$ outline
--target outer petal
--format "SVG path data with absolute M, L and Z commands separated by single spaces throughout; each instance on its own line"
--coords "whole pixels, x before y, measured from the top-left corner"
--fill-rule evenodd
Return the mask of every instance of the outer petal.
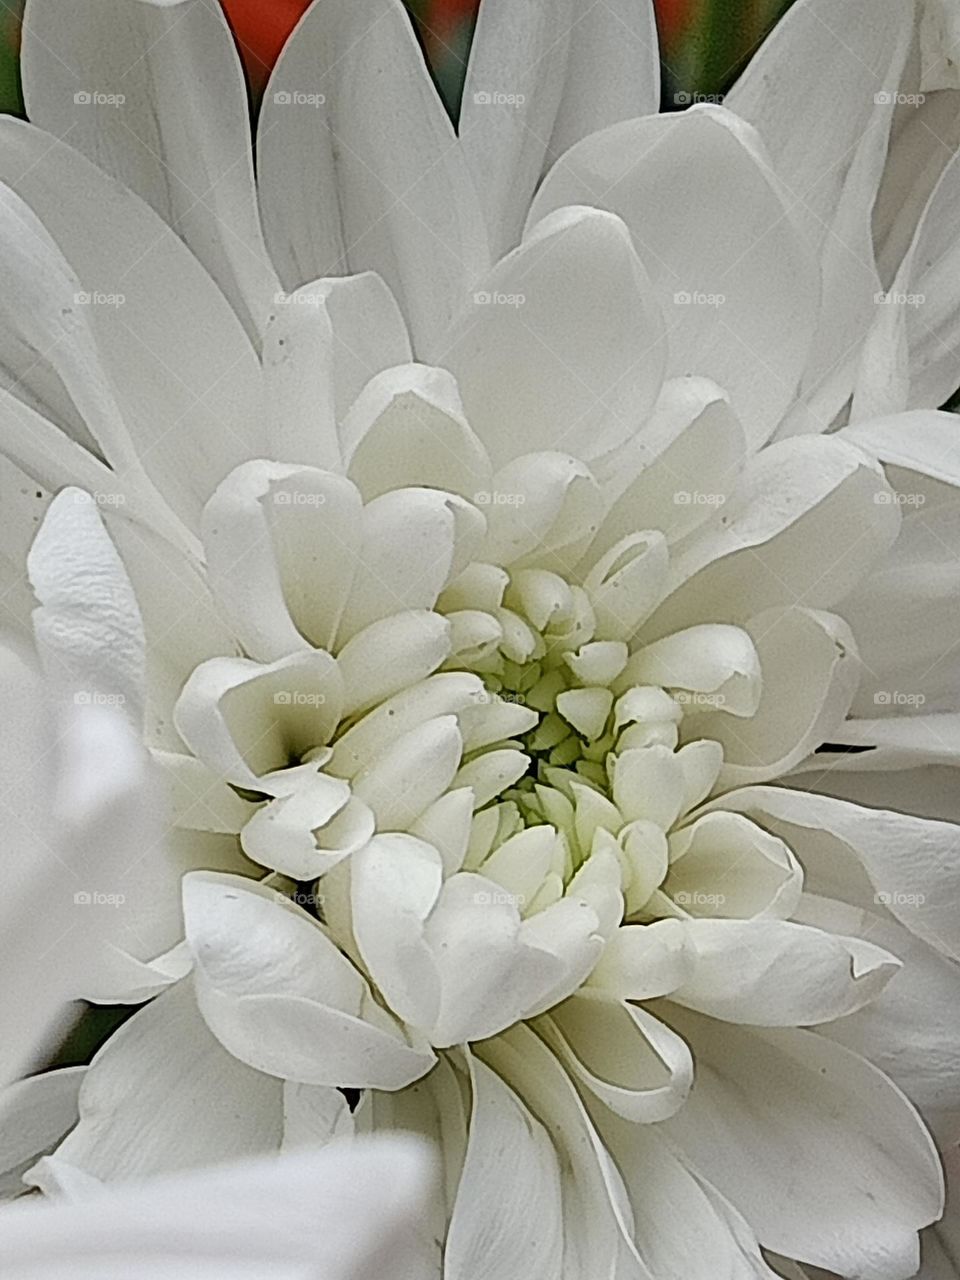
M 65 138 L 146 201 L 174 228 L 219 284 L 254 337 L 265 320 L 277 282 L 262 240 L 254 190 L 246 90 L 237 52 L 223 12 L 199 0 L 172 4 L 167 0 L 79 0 L 66 12 L 53 0 L 32 0 L 30 17 L 24 28 L 23 63 L 24 92 L 30 118 L 47 131 Z
M 952 230 L 952 216 L 960 191 L 960 155 L 954 155 L 944 169 L 923 211 L 910 246 L 891 285 L 887 305 L 881 309 L 871 337 L 875 345 L 867 351 L 853 407 L 854 419 L 873 413 L 918 407 L 937 408 L 956 390 L 956 354 L 960 339 L 960 301 L 956 286 L 957 248 Z M 871 395 L 870 380 L 873 364 L 885 359 L 890 362 L 906 360 L 906 372 L 884 403 Z
M 960 968 L 882 912 L 882 903 L 867 910 L 805 893 L 795 918 L 821 929 L 841 930 L 887 950 L 903 963 L 879 996 L 859 1011 L 819 1028 L 820 1032 L 862 1055 L 889 1076 L 912 1100 L 936 1136 L 941 1149 L 960 1138 L 960 1084 L 954 1066 L 960 1054 L 960 1028 L 954 1015 L 960 998 Z
M 619 0 L 614 4 L 593 5 L 583 12 L 568 0 L 550 4 L 540 2 L 520 8 L 494 0 L 483 0 L 472 42 L 458 127 L 462 145 L 487 224 L 493 255 L 497 256 L 516 246 L 534 191 L 544 167 L 581 138 L 615 122 L 656 111 L 659 98 L 659 64 L 653 6 L 648 0 Z M 601 65 L 605 71 L 600 84 L 594 70 Z
M 864 453 L 833 437 L 800 437 L 772 445 L 751 460 L 730 498 L 672 562 L 672 581 L 678 585 L 651 620 L 650 628 L 656 637 L 703 619 L 740 623 L 769 606 L 801 603 L 812 608 L 827 608 L 847 594 L 895 539 L 900 523 L 899 507 L 889 500 L 890 490 L 878 465 Z
M 43 1152 L 51 1149 L 76 1124 L 78 1116 L 77 1101 L 78 1093 L 87 1067 L 71 1067 L 35 1075 L 6 1086 L 0 1093 L 0 1123 L 3 1139 L 0 1145 L 0 1196 L 4 1199 L 22 1194 L 24 1187 L 20 1177 Z M 7 1045 L 7 1056 L 12 1056 Z
M 451 336 L 442 360 L 457 377 L 467 416 L 497 466 L 531 450 L 568 450 L 579 458 L 597 457 L 620 443 L 636 429 L 659 395 L 666 355 L 663 320 L 644 267 L 631 244 L 626 228 L 618 218 L 595 209 L 571 208 L 555 212 L 528 231 L 521 246 L 498 264 L 473 292 L 473 304 Z
M 491 1280 L 516 1270 L 533 1280 L 555 1280 L 563 1265 L 563 1228 L 561 1178 L 558 1156 L 546 1131 L 521 1100 L 494 1071 L 470 1055 L 469 1060 L 473 1101 L 468 1145 L 444 1252 L 444 1276 L 452 1280 Z M 509 1150 L 513 1169 L 511 1178 L 503 1178 L 503 1156 Z M 525 1189 L 522 1199 L 517 1197 L 514 1176 Z
M 319 1236 L 325 1280 L 372 1280 L 386 1268 L 415 1268 L 410 1239 L 428 1187 L 423 1152 L 406 1140 L 382 1140 L 241 1163 L 233 1167 L 152 1180 L 146 1186 L 107 1189 L 90 1177 L 83 1178 L 86 1194 L 80 1204 L 22 1204 L 10 1209 L 0 1247 L 0 1268 L 25 1280 L 89 1280 L 134 1275 L 173 1280 L 187 1272 L 199 1280 L 219 1280 L 245 1270 L 251 1275 L 293 1280 L 315 1271 Z M 305 1218 L 314 1221 L 317 1234 L 301 1231 Z
M 227 1159 L 279 1149 L 282 1131 L 282 1096 L 280 1082 L 247 1067 L 224 1051 L 208 1030 L 198 1011 L 189 980 L 177 985 L 138 1012 L 109 1039 L 94 1058 L 80 1091 L 80 1121 L 57 1150 L 57 1156 L 106 1181 L 122 1180 L 205 1165 Z
M 798 215 L 822 261 L 823 293 L 818 328 L 804 383 L 812 389 L 832 378 L 835 388 L 813 397 L 811 419 L 804 429 L 825 430 L 852 390 L 856 350 L 875 316 L 875 299 L 881 283 L 874 261 L 871 215 L 882 173 L 898 87 L 912 33 L 912 13 L 896 0 L 884 0 L 872 7 L 869 31 L 864 30 L 857 0 L 803 0 L 785 14 L 723 103 L 756 127 L 786 188 L 796 200 Z
M 957 905 L 960 900 L 960 877 L 955 856 L 960 829 L 953 823 L 931 821 L 881 809 L 872 809 L 808 792 L 767 787 L 731 792 L 713 804 L 744 811 L 788 840 L 803 864 L 821 874 L 848 861 L 862 865 L 875 895 L 874 902 L 885 906 L 908 929 L 948 956 L 960 959 L 960 936 Z M 823 879 L 810 884 L 812 892 L 826 892 Z
M 668 1021 L 689 1040 L 700 1068 L 697 1085 L 682 1112 L 665 1123 L 664 1133 L 677 1144 L 700 1174 L 711 1181 L 743 1214 L 765 1247 L 816 1265 L 873 1280 L 904 1280 L 916 1272 L 919 1259 L 916 1231 L 939 1215 L 942 1205 L 942 1178 L 934 1146 L 909 1102 L 880 1072 L 858 1057 L 810 1031 L 742 1029 L 676 1009 Z M 784 1152 L 789 1152 L 790 1180 L 782 1178 Z
M 289 290 L 310 279 L 370 269 L 378 272 L 392 289 L 408 319 L 419 358 L 431 359 L 486 258 L 485 238 L 467 170 L 447 115 L 427 73 L 409 18 L 399 0 L 322 0 L 312 6 L 290 38 L 268 84 L 259 126 L 259 175 L 266 238 L 284 284 Z
M 65 416 L 58 401 L 34 394 L 33 400 L 52 407 L 48 415 L 89 446 L 92 435 L 112 467 L 126 478 L 126 483 L 150 493 L 153 506 L 158 502 L 143 477 L 145 473 L 177 514 L 194 528 L 203 503 L 228 469 L 263 451 L 260 370 L 254 349 L 225 299 L 178 237 L 140 198 L 111 180 L 79 152 L 30 126 L 6 117 L 0 124 L 0 176 L 31 208 L 75 274 L 61 286 L 47 285 L 52 299 L 59 287 L 64 326 L 79 333 L 87 326 L 94 337 L 123 424 L 73 390 L 69 374 L 62 365 L 60 374 L 86 426 L 77 432 L 76 411 Z M 100 30 L 92 11 L 106 14 L 120 5 L 130 13 L 152 7 L 137 0 L 110 0 L 105 5 L 80 3 L 60 29 L 81 38 L 72 18 L 85 14 L 91 31 Z M 18 394 L 39 390 L 35 368 Z M 101 110 L 91 105 L 77 108 L 90 120 Z M 56 22 L 56 5 L 41 3 L 44 13 Z M 107 107 L 104 114 L 119 124 L 120 110 Z M 48 353 L 54 330 L 37 348 Z M 14 230 L 22 240 L 25 229 L 21 221 Z M 48 358 L 65 360 L 66 350 Z
M 606 1151 L 568 1073 L 530 1028 L 520 1025 L 478 1047 L 478 1054 L 516 1091 L 547 1130 L 561 1159 L 564 1237 L 563 1280 L 595 1280 L 599 1276 L 628 1280 L 653 1280 L 633 1244 L 633 1224 L 622 1181 Z
M 772 1280 L 775 1274 L 763 1263 L 756 1238 L 733 1207 L 690 1168 L 663 1137 L 661 1127 L 630 1125 L 602 1108 L 592 1108 L 600 1135 L 622 1174 L 634 1217 L 634 1235 L 637 1247 L 657 1277 L 683 1275 L 686 1280 Z
M 77 693 L 82 701 L 118 705 L 135 726 L 142 725 L 145 673 L 145 637 L 136 599 L 120 557 L 105 530 L 94 500 L 79 489 L 68 489 L 54 499 L 26 560 L 30 580 L 41 606 L 32 616 L 39 650 L 50 680 Z
M 695 107 L 677 116 L 652 116 L 615 125 L 579 142 L 554 166 L 534 200 L 528 226 L 560 206 L 579 203 L 598 204 L 623 216 L 656 288 L 670 332 L 670 374 L 695 372 L 712 378 L 730 393 L 733 406 L 757 444 L 769 437 L 790 402 L 807 359 L 818 304 L 819 284 L 816 270 L 755 134 L 731 113 L 717 107 Z
M 781 776 L 831 737 L 845 719 L 861 673 L 853 636 L 843 620 L 832 614 L 806 609 L 768 610 L 749 621 L 747 628 L 756 643 L 762 677 L 759 703 L 752 717 L 742 718 L 724 708 L 686 717 L 682 735 L 689 741 L 703 738 L 718 741 L 724 749 L 724 762 L 720 771 L 719 786 L 727 788 Z
M 684 922 L 683 927 L 696 958 L 689 980 L 669 995 L 672 1001 L 725 1021 L 756 1026 L 806 1026 L 847 1016 L 874 999 L 900 967 L 895 956 L 871 943 L 782 920 L 697 920 Z
M 427 1045 L 409 1043 L 393 1020 L 374 1002 L 363 977 L 329 939 L 315 921 L 274 892 L 233 877 L 195 873 L 184 880 L 184 909 L 187 937 L 196 960 L 198 1001 L 205 1020 L 230 1053 L 260 1070 L 307 1084 L 395 1089 L 403 1087 L 427 1072 L 435 1058 Z

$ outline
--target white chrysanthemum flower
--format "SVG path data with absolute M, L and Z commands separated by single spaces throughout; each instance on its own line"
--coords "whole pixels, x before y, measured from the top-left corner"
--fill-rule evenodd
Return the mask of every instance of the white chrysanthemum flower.
M 957 827 L 936 767 L 957 763 L 956 551 L 960 492 L 954 417 L 935 412 L 957 380 L 952 214 L 960 167 L 948 145 L 916 161 L 898 108 L 912 80 L 915 11 L 898 0 L 877 2 L 866 30 L 859 4 L 799 0 L 722 107 L 656 118 L 656 47 L 650 5 L 482 4 L 458 137 L 442 112 L 399 2 L 321 0 L 308 12 L 277 66 L 260 123 L 258 212 L 238 63 L 220 14 L 201 0 L 31 0 L 24 34 L 25 89 L 34 125 L 0 123 L 0 252 L 7 267 L 0 418 L 9 611 L 26 625 L 35 594 L 34 635 L 51 679 L 119 700 L 167 776 L 170 834 L 117 876 L 121 925 L 86 995 L 146 1004 L 106 1043 L 85 1075 L 76 1127 L 27 1180 L 50 1192 L 299 1145 L 353 1132 L 414 1130 L 437 1147 L 446 1179 L 422 1232 L 444 1279 L 770 1276 L 769 1254 L 875 1280 L 915 1273 L 918 1231 L 941 1212 L 941 1167 L 914 1102 L 944 1147 L 960 1137 Z M 0 1153 L 5 1169 L 41 1149 L 18 1135 Z M 36 1104 L 36 1092 L 3 1103 L 14 1118 Z M 851 802 L 900 799 L 904 813 Z

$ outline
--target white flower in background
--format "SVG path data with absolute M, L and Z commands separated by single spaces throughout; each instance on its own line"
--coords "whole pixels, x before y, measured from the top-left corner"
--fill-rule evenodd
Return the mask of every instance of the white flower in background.
M 120 1280 L 132 1276 L 166 1280 L 186 1274 L 204 1280 L 243 1275 L 255 1280 L 373 1280 L 386 1274 L 404 1275 L 417 1263 L 414 1226 L 427 1192 L 426 1159 L 413 1141 L 394 1139 L 331 1147 L 319 1152 L 298 1152 L 121 1188 L 107 1188 L 87 1179 L 82 1203 L 22 1203 L 5 1210 L 0 1255 L 2 1273 L 24 1280 Z
M 898 0 L 862 6 L 799 0 L 722 107 L 656 118 L 656 46 L 649 4 L 482 6 L 457 137 L 445 118 L 399 3 L 322 0 L 308 12 L 278 64 L 261 119 L 255 192 L 240 69 L 220 12 L 200 1 L 31 0 L 23 64 L 32 125 L 0 123 L 0 250 L 6 274 L 0 431 L 5 604 L 34 633 L 50 678 L 117 688 L 168 781 L 169 838 L 116 873 L 125 930 L 92 979 L 97 1000 L 149 1001 L 101 1048 L 80 1088 L 78 1125 L 26 1179 L 50 1194 L 360 1133 L 414 1130 L 441 1154 L 445 1181 L 422 1225 L 425 1277 L 693 1277 L 772 1275 L 760 1250 L 868 1280 L 895 1280 L 917 1271 L 917 1231 L 940 1215 L 942 1174 L 925 1121 L 945 1148 L 960 1137 L 958 986 L 960 863 L 951 791 L 960 722 L 955 624 L 960 475 L 953 417 L 935 410 L 958 383 L 952 217 L 960 166 L 944 142 L 911 183 L 903 108 L 916 14 Z M 10 1133 L 24 1112 L 14 1088 L 0 1103 Z

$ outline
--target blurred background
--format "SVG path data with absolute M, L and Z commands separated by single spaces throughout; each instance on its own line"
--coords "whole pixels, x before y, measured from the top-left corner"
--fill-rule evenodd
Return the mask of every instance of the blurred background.
M 656 0 L 663 67 L 663 110 L 679 109 L 700 97 L 712 98 L 723 93 L 791 0 Z M 452 116 L 456 118 L 478 0 L 405 0 L 412 11 L 439 88 Z M 252 97 L 257 100 L 286 37 L 310 0 L 221 0 L 238 40 L 247 69 Z M 0 111 L 22 115 L 18 67 L 18 51 L 22 0 L 0 0 Z

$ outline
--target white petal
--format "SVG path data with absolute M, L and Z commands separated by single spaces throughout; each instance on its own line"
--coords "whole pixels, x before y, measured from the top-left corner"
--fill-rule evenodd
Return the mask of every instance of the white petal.
M 923 211 L 910 246 L 890 288 L 891 300 L 882 309 L 876 323 L 879 344 L 875 358 L 892 360 L 901 340 L 905 346 L 909 380 L 902 402 L 889 404 L 889 409 L 914 408 L 938 408 L 956 388 L 955 363 L 957 346 L 960 341 L 960 303 L 956 289 L 956 244 L 951 232 L 951 210 L 955 207 L 960 187 L 960 157 L 954 154 L 941 175 Z M 854 403 L 855 417 L 863 417 L 869 410 L 869 386 L 857 388 L 864 397 L 864 408 Z M 893 310 L 901 326 L 890 329 L 890 320 L 881 313 Z
M 488 696 L 478 676 L 462 672 L 442 672 L 403 689 L 378 704 L 337 739 L 327 768 L 329 772 L 349 780 L 355 778 L 359 772 L 372 766 L 382 754 L 407 732 L 435 718 L 454 715 L 466 708 L 483 705 Z
M 608 0 L 603 4 L 574 10 L 566 75 L 550 142 L 549 159 L 554 161 L 579 140 L 611 124 L 657 111 L 660 98 L 660 66 L 655 9 L 650 0 Z M 602 77 L 595 76 L 597 66 L 606 69 Z
M 618 1280 L 653 1280 L 634 1247 L 631 1217 L 621 1179 L 593 1126 L 568 1072 L 530 1028 L 520 1025 L 478 1047 L 479 1056 L 498 1072 L 527 1102 L 547 1130 L 561 1159 L 564 1239 L 563 1280 L 596 1280 L 600 1276 L 616 1276 Z
M 444 1276 L 452 1280 L 493 1280 L 516 1269 L 531 1280 L 554 1280 L 563 1262 L 561 1179 L 558 1156 L 544 1128 L 519 1097 L 487 1066 L 471 1056 L 469 1062 L 473 1098 L 469 1140 L 456 1202 L 444 1250 Z M 514 1180 L 502 1178 L 502 1159 L 508 1150 L 516 1177 L 525 1190 L 522 1199 L 516 1196 Z
M 802 215 L 811 219 L 811 234 L 821 241 L 826 235 L 857 143 L 870 128 L 879 106 L 892 105 L 910 36 L 910 23 L 905 9 L 894 0 L 883 0 L 874 7 L 869 30 L 864 30 L 856 0 L 800 0 L 777 25 L 725 99 L 725 105 L 757 128 L 785 185 L 803 203 Z M 811 74 L 816 85 L 831 85 L 841 97 L 828 105 L 826 95 L 811 89 Z M 856 42 L 857 57 L 851 57 L 849 45 Z
M 818 273 L 755 133 L 724 108 L 697 106 L 676 116 L 651 116 L 608 127 L 576 144 L 551 170 L 534 200 L 528 225 L 566 204 L 599 203 L 623 217 L 650 274 L 669 326 L 669 374 L 693 372 L 712 378 L 730 393 L 732 405 L 756 444 L 768 438 L 791 400 L 810 348 L 819 296 Z
M 439 970 L 424 936 L 424 924 L 438 897 L 442 882 L 442 864 L 439 854 L 431 846 L 405 835 L 377 835 L 351 861 L 351 895 L 354 932 L 363 961 L 391 1008 L 410 1025 L 430 1030 L 438 1017 L 441 995 Z
M 689 979 L 669 995 L 674 1002 L 726 1021 L 757 1026 L 806 1026 L 845 1017 L 873 1000 L 900 967 L 895 956 L 871 943 L 783 920 L 693 920 L 682 923 L 695 957 Z
M 640 649 L 633 655 L 619 680 L 619 684 L 636 683 L 681 690 L 680 701 L 694 711 L 699 707 L 715 707 L 735 716 L 750 717 L 758 710 L 762 680 L 760 660 L 755 645 L 749 634 L 741 628 L 716 624 L 702 624 L 673 634 Z M 683 693 L 696 695 L 685 699 Z
M 447 490 L 470 500 L 479 492 L 489 489 L 492 474 L 486 452 L 466 421 L 455 380 L 447 371 L 411 363 L 386 370 L 367 383 L 343 423 L 344 450 L 348 461 L 348 473 L 368 501 L 394 488 L 418 485 Z
M 220 485 L 203 512 L 202 533 L 213 590 L 250 655 L 269 661 L 308 647 L 307 642 L 331 648 L 353 580 L 360 551 L 362 510 L 359 494 L 350 482 L 329 472 L 312 468 L 256 461 L 237 468 Z
M 441 716 L 427 721 L 404 734 L 382 752 L 372 764 L 357 775 L 352 784 L 353 794 L 370 807 L 376 817 L 378 829 L 382 831 L 404 831 L 448 789 L 459 769 L 463 745 L 455 717 Z
M 41 607 L 32 614 L 38 648 L 50 680 L 68 688 L 89 704 L 101 699 L 119 707 L 135 726 L 142 723 L 145 675 L 145 637 L 136 599 L 122 562 L 103 525 L 96 503 L 81 490 L 67 489 L 54 499 L 27 558 L 28 574 Z
M 653 405 L 659 392 L 666 355 L 662 319 L 644 268 L 620 219 L 596 209 L 578 208 L 557 211 L 527 233 L 523 244 L 474 287 L 473 302 L 452 334 L 442 361 L 456 374 L 468 419 L 497 466 L 530 450 L 568 450 L 578 457 L 594 458 L 624 441 Z
M 634 1236 L 637 1247 L 657 1277 L 679 1275 L 688 1280 L 773 1280 L 776 1274 L 764 1264 L 756 1238 L 733 1207 L 690 1168 L 663 1137 L 660 1127 L 628 1124 L 604 1109 L 593 1107 L 599 1133 L 624 1178 L 634 1218 Z
M 669 556 L 665 540 L 660 532 L 647 530 L 628 535 L 609 549 L 591 569 L 584 580 L 584 586 L 596 615 L 596 635 L 602 639 L 629 641 L 663 598 L 667 585 Z
M 693 1083 L 693 1060 L 684 1041 L 645 1010 L 626 1002 L 621 1003 L 595 998 L 575 998 L 554 1009 L 544 1026 L 543 1036 L 577 1080 L 615 1113 L 634 1122 L 653 1123 L 670 1117 L 683 1105 Z
M 693 958 L 686 934 L 677 921 L 668 919 L 645 925 L 622 925 L 608 940 L 601 957 L 589 978 L 587 990 L 594 988 L 610 998 L 622 1000 L 645 1000 L 668 994 L 684 982 L 691 969 Z
M 77 1096 L 87 1067 L 71 1067 L 41 1073 L 8 1085 L 0 1093 L 0 1198 L 22 1194 L 24 1189 L 20 1176 L 43 1152 L 52 1148 L 76 1122 L 78 1117 Z
M 423 1075 L 435 1059 L 426 1045 L 412 1046 L 389 1016 L 373 1001 L 363 977 L 309 916 L 272 891 L 232 877 L 193 873 L 184 879 L 184 914 L 187 937 L 196 959 L 197 998 L 206 1023 L 230 1052 L 260 1071 L 313 1085 L 401 1088 Z
M 86 1175 L 87 1195 L 77 1204 L 24 1203 L 11 1210 L 0 1247 L 0 1267 L 24 1280 L 118 1280 L 134 1274 L 157 1280 L 174 1280 L 186 1271 L 199 1280 L 225 1280 L 244 1271 L 251 1276 L 296 1280 L 315 1270 L 317 1246 L 314 1234 L 300 1230 L 304 1218 L 312 1218 L 323 1241 L 324 1280 L 373 1280 L 387 1265 L 413 1275 L 419 1259 L 413 1235 L 417 1216 L 425 1207 L 429 1183 L 425 1153 L 410 1141 L 393 1138 L 338 1145 L 333 1149 L 246 1160 L 230 1168 L 215 1168 L 152 1180 L 145 1186 L 106 1188 Z
M 830 399 L 812 405 L 816 430 L 824 430 L 850 393 L 855 365 L 850 356 L 876 316 L 875 299 L 881 284 L 874 262 L 871 216 L 883 167 L 897 92 L 912 33 L 912 14 L 896 0 L 882 0 L 873 7 L 869 31 L 864 31 L 858 0 L 804 0 L 792 7 L 748 65 L 746 71 L 724 100 L 724 105 L 756 127 L 787 190 L 796 200 L 797 213 L 822 260 L 823 294 L 817 332 L 805 381 L 814 388 L 844 363 L 846 372 Z M 851 42 L 856 42 L 856 58 L 850 58 Z M 831 85 L 829 93 L 815 86 Z
M 631 749 L 615 757 L 612 785 L 614 801 L 626 821 L 642 819 L 651 821 L 667 831 L 676 820 L 680 812 L 684 792 L 682 772 L 673 752 L 667 747 L 654 745 L 646 748 Z
M 365 506 L 362 519 L 362 541 L 356 573 L 338 631 L 341 644 L 372 623 L 405 610 L 432 608 L 445 584 L 465 568 L 481 544 L 485 530 L 485 520 L 477 510 L 457 495 L 426 488 L 407 488 L 388 491 Z
M 270 433 L 272 455 L 282 460 L 340 470 L 342 461 L 338 428 L 366 382 L 381 371 L 412 358 L 405 324 L 391 292 L 377 274 L 369 272 L 351 276 L 314 280 L 289 294 L 279 293 L 265 334 L 263 348 L 267 402 L 272 418 Z
M 194 1167 L 241 1156 L 276 1150 L 280 1145 L 282 1119 L 280 1082 L 247 1067 L 226 1052 L 210 1034 L 198 1012 L 189 980 L 176 986 L 140 1010 L 107 1040 L 90 1065 L 80 1092 L 80 1122 L 57 1149 L 57 1156 L 106 1181 L 123 1180 Z M 163 1116 L 163 1124 L 150 1122 Z
M 600 490 L 586 466 L 571 456 L 559 453 L 521 455 L 494 475 L 490 493 L 477 495 L 475 500 L 487 515 L 488 533 L 483 556 L 498 565 L 511 565 L 520 561 L 548 568 L 555 567 L 562 573 L 572 567 L 596 527 L 601 507 Z
M 285 287 L 293 288 L 307 280 L 370 269 L 379 273 L 391 288 L 407 317 L 419 358 L 430 359 L 461 303 L 469 283 L 484 268 L 486 243 L 469 176 L 446 112 L 431 82 L 409 18 L 399 0 L 338 0 L 307 13 L 286 45 L 268 84 L 259 123 L 259 179 L 266 237 Z
M 757 782 L 780 776 L 830 738 L 848 713 L 860 674 L 860 666 L 852 633 L 837 615 L 806 609 L 766 610 L 745 625 L 755 643 L 761 670 L 760 701 L 753 716 L 745 719 L 728 714 L 726 707 L 688 716 L 683 727 L 684 737 L 717 740 L 725 752 L 718 785 L 725 788 Z
M 441 1047 L 489 1037 L 519 1020 L 538 997 L 565 973 L 562 961 L 546 951 L 523 943 L 519 910 L 498 884 L 479 875 L 460 873 L 447 879 L 426 926 L 426 937 L 441 975 L 442 990 L 440 1013 L 430 1039 Z
M 663 887 L 674 903 L 687 915 L 751 918 L 758 916 L 788 917 L 798 901 L 802 887 L 802 871 L 788 845 L 739 815 L 721 810 L 701 815 L 690 825 L 679 830 L 670 837 L 670 873 Z
M 672 580 L 679 585 L 650 621 L 657 637 L 703 619 L 743 623 L 750 615 L 777 604 L 792 605 L 799 599 L 812 608 L 827 608 L 847 594 L 895 539 L 901 521 L 898 505 L 877 498 L 891 492 L 878 465 L 859 450 L 832 437 L 803 436 L 770 446 L 750 461 L 733 493 L 711 522 L 699 529 L 686 552 L 672 558 Z
M 730 406 L 727 394 L 708 379 L 690 376 L 667 380 L 649 421 L 616 452 L 596 464 L 596 472 L 602 480 L 609 507 L 589 554 L 593 558 L 636 529 L 641 520 L 645 526 L 660 530 L 671 544 L 690 532 L 724 504 L 738 476 L 746 453 L 744 430 Z
M 67 327 L 87 326 L 97 341 L 100 362 L 109 375 L 122 425 L 72 391 L 68 373 L 65 385 L 87 427 L 76 437 L 88 442 L 92 432 L 112 466 L 133 482 L 147 474 L 176 513 L 194 528 L 202 505 L 227 470 L 262 451 L 262 396 L 257 353 L 225 299 L 172 229 L 136 196 L 114 182 L 76 150 L 27 125 L 6 117 L 0 126 L 0 178 L 20 194 L 55 241 L 74 274 L 59 293 Z M 47 415 L 71 429 L 77 417 L 59 412 Z M 119 126 L 123 111 L 108 106 L 101 113 Z M 39 370 L 33 370 L 23 386 L 40 391 Z M 102 110 L 88 104 L 77 109 L 92 121 Z M 100 24 L 88 16 L 86 29 L 92 33 Z M 77 82 L 69 80 L 70 110 Z M 49 353 L 49 339 L 37 348 Z M 135 6 L 120 0 L 131 15 Z
M 337 661 L 344 684 L 344 702 L 342 714 L 346 717 L 367 709 L 432 674 L 449 654 L 451 628 L 446 619 L 435 613 L 415 609 L 401 612 L 372 623 L 350 639 L 339 652 Z
M 149 203 L 179 234 L 228 296 L 252 335 L 258 334 L 277 284 L 263 242 L 256 205 L 246 89 L 237 52 L 224 14 L 196 0 L 180 5 L 79 0 L 66 19 L 57 4 L 39 0 L 25 31 L 23 54 L 24 93 L 30 118 L 48 132 L 63 137 Z
M 656 110 L 659 102 L 659 58 L 653 6 L 648 0 L 621 0 L 580 10 L 577 5 L 539 3 L 518 11 L 515 7 L 484 0 L 471 44 L 458 130 L 484 213 L 495 257 L 516 245 L 535 187 L 545 166 L 583 137 L 607 125 Z M 596 66 L 606 67 L 603 83 L 586 88 Z
M 960 1082 L 953 1067 L 960 1049 L 960 1030 L 950 1013 L 957 1005 L 960 976 L 957 966 L 890 918 L 879 915 L 884 905 L 877 904 L 868 910 L 805 894 L 794 917 L 818 928 L 838 930 L 885 948 L 903 963 L 879 996 L 854 1014 L 817 1029 L 866 1058 L 891 1078 L 912 1100 L 935 1135 L 941 1148 L 960 1139 Z
M 909 1103 L 885 1077 L 858 1057 L 810 1031 L 742 1029 L 674 1008 L 668 1020 L 690 1043 L 700 1068 L 697 1087 L 680 1113 L 665 1123 L 664 1134 L 678 1145 L 701 1175 L 710 1180 L 743 1214 L 765 1247 L 825 1268 L 880 1280 L 903 1280 L 915 1272 L 919 1261 L 915 1231 L 939 1215 L 942 1199 L 941 1173 L 933 1144 Z M 791 1163 L 789 1184 L 778 1175 L 786 1155 Z
M 187 744 L 207 765 L 235 784 L 260 791 L 258 777 L 285 766 L 311 749 L 327 743 L 339 721 L 343 696 L 343 681 L 335 659 L 322 650 L 306 650 L 265 666 L 246 659 L 214 658 L 198 667 L 188 681 L 174 711 L 178 728 Z
M 717 804 L 742 810 L 776 831 L 791 843 L 802 863 L 810 862 L 820 850 L 826 851 L 834 864 L 849 862 L 863 866 L 875 893 L 875 903 L 884 905 L 908 929 L 948 956 L 960 958 L 957 905 L 960 900 L 960 877 L 955 860 L 957 826 L 953 823 L 933 821 L 890 811 L 868 808 L 809 792 L 763 787 L 729 793 Z M 821 858 L 811 864 L 820 869 Z

